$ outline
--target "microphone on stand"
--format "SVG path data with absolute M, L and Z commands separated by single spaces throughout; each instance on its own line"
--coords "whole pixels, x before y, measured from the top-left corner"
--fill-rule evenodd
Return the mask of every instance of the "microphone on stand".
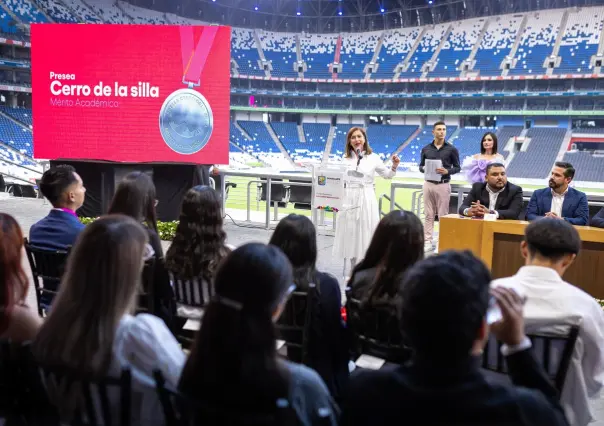
M 360 149 L 357 149 L 356 152 L 358 158 L 357 163 L 357 167 L 359 166 L 360 162 L 360 161 L 363 157 L 363 155 Z

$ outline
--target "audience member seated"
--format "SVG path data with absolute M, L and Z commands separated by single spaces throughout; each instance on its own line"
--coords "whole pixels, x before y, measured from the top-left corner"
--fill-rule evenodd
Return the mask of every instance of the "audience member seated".
M 361 302 L 362 309 L 383 309 L 389 311 L 391 319 L 389 323 L 390 337 L 402 343 L 398 323 L 397 313 L 400 296 L 397 281 L 407 270 L 424 257 L 424 230 L 420 220 L 413 212 L 401 210 L 394 210 L 381 219 L 373 236 L 364 258 L 354 269 L 348 284 L 351 297 Z
M 159 369 L 170 384 L 176 385 L 185 361 L 185 356 L 171 332 L 160 319 L 149 314 L 131 315 L 137 302 L 137 294 L 141 284 L 141 270 L 146 259 L 144 255 L 149 236 L 141 224 L 123 215 L 113 215 L 101 218 L 86 227 L 70 254 L 65 275 L 51 311 L 41 328 L 32 346 L 33 355 L 41 365 L 66 368 L 76 374 L 101 378 L 108 376 L 118 377 L 123 368 L 131 369 L 133 392 L 132 424 L 162 424 L 163 416 L 158 411 L 159 406 L 152 373 L 154 369 Z M 70 416 L 70 408 L 75 404 L 84 402 L 79 394 L 49 387 L 48 391 L 68 423 Z M 116 401 L 111 411 L 117 415 L 119 408 Z
M 30 230 L 30 243 L 37 248 L 49 250 L 65 250 L 74 245 L 76 238 L 85 227 L 79 220 L 75 212 L 83 205 L 86 190 L 80 177 L 72 166 L 66 165 L 60 165 L 51 168 L 44 173 L 39 184 L 39 188 L 43 195 L 51 204 L 53 208 L 46 217 L 34 224 Z
M 604 208 L 603 208 L 593 217 L 592 217 L 590 225 L 594 227 L 603 228 L 604 228 Z
M 226 244 L 226 234 L 223 228 L 222 206 L 219 194 L 208 186 L 196 186 L 188 190 L 183 199 L 179 221 L 172 243 L 166 254 L 166 268 L 170 274 L 184 280 L 199 280 L 205 294 L 204 301 L 208 300 L 214 293 L 212 285 L 216 269 L 221 261 L 226 257 L 231 250 Z M 178 313 L 179 317 L 200 319 L 203 312 L 191 306 L 178 306 Z
M 556 391 L 532 354 L 530 340 L 525 336 L 522 312 L 522 299 L 511 289 L 498 289 L 489 294 L 490 274 L 484 264 L 470 253 L 449 251 L 426 259 L 416 264 L 396 282 L 401 284 L 401 330 L 414 352 L 410 364 L 374 371 L 364 370 L 351 377 L 349 391 L 343 405 L 342 425 L 411 425 L 440 424 L 473 425 L 567 425 Z M 504 344 L 502 349 L 514 386 L 493 383 L 485 378 L 480 371 L 480 355 L 488 338 L 489 328 L 486 318 L 490 297 L 494 297 L 502 313 L 502 320 L 491 326 L 493 333 Z
M 0 338 L 19 343 L 32 340 L 35 336 L 41 324 L 41 320 L 36 310 L 26 304 L 29 280 L 23 268 L 24 249 L 22 231 L 14 218 L 8 214 L 0 213 L 0 272 L 0 284 Z
M 271 238 L 269 243 L 281 249 L 291 262 L 293 269 L 294 283 L 299 291 L 308 291 L 310 283 L 315 284 L 317 299 L 313 305 L 313 310 L 311 314 L 311 327 L 309 339 L 308 358 L 307 365 L 317 371 L 326 384 L 332 396 L 338 400 L 347 384 L 348 376 L 348 348 L 344 333 L 341 315 L 341 292 L 337 279 L 331 275 L 316 270 L 317 250 L 316 231 L 313 224 L 308 217 L 295 214 L 290 214 L 279 222 Z M 295 354 L 293 358 L 288 346 L 288 359 L 301 362 L 301 354 Z
M 507 181 L 506 169 L 504 165 L 500 163 L 490 163 L 486 169 L 486 182 L 478 183 L 474 183 L 471 190 L 464 200 L 459 209 L 459 214 L 470 217 L 483 217 L 487 214 L 494 214 L 497 219 L 518 220 L 522 211 L 523 197 L 522 188 Z
M 526 298 L 525 313 L 527 324 L 538 319 L 540 324 L 551 318 L 551 323 L 560 322 L 560 319 L 573 317 L 582 319 L 580 332 L 561 397 L 570 425 L 583 426 L 595 420 L 588 400 L 597 396 L 604 382 L 604 312 L 594 298 L 561 278 L 581 249 L 581 239 L 576 229 L 568 223 L 552 218 L 545 218 L 528 225 L 525 230 L 525 238 L 521 245 L 522 253 L 526 261 L 525 265 L 512 277 L 495 280 L 492 287 L 510 287 Z
M 165 269 L 162 245 L 158 233 L 156 213 L 156 190 L 152 178 L 144 172 L 137 171 L 127 174 L 117 187 L 107 214 L 122 214 L 130 217 L 143 224 L 148 236 L 149 242 L 154 252 L 155 263 L 154 268 L 154 285 L 153 290 L 154 304 L 154 314 L 163 319 L 169 327 L 174 327 L 173 323 L 176 310 L 174 299 L 174 294 L 169 282 L 168 276 Z
M 197 423 L 204 424 L 203 414 L 210 409 L 217 413 L 237 413 L 255 415 L 267 415 L 276 414 L 277 407 L 289 404 L 303 425 L 337 424 L 338 409 L 331 397 L 327 388 L 317 373 L 309 368 L 280 359 L 277 354 L 274 325 L 294 288 L 292 268 L 285 255 L 276 247 L 255 243 L 250 243 L 237 248 L 222 262 L 215 275 L 215 297 L 208 305 L 194 345 L 181 377 L 179 389 L 201 413 Z M 320 419 L 320 412 L 329 414 L 327 421 Z
M 584 193 L 568 186 L 574 178 L 575 170 L 570 163 L 562 162 L 556 162 L 551 172 L 549 183 L 549 188 L 539 189 L 534 192 L 528 204 L 526 216 L 527 220 L 531 221 L 543 217 L 553 217 L 565 220 L 574 225 L 587 225 L 589 216 L 588 200 Z

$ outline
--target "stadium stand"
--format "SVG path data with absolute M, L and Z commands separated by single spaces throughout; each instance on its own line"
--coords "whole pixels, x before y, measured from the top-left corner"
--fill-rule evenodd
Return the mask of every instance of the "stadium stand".
M 379 155 L 381 159 L 385 161 L 389 160 L 393 153 L 406 141 L 407 141 L 418 128 L 418 125 L 390 125 L 370 124 L 367 128 L 367 134 L 372 148 L 375 153 Z
M 94 13 L 102 18 L 104 22 L 109 23 L 117 24 L 121 24 L 132 23 L 132 21 L 123 13 L 121 9 L 115 6 L 113 0 L 86 0 L 86 4 L 90 6 Z
M 570 12 L 562 39 L 558 56 L 561 57 L 561 65 L 555 70 L 559 73 L 586 73 L 592 71 L 591 60 L 592 56 L 597 53 L 602 29 L 604 14 L 604 7 L 593 7 L 591 8 L 585 8 L 575 12 Z
M 34 3 L 29 0 L 5 0 L 4 3 L 7 8 L 17 16 L 17 18 L 24 22 L 31 23 L 45 23 L 49 22 L 47 18 L 44 15 L 37 7 Z
M 420 29 L 416 27 L 414 28 L 403 28 L 385 32 L 383 36 L 383 40 L 377 61 L 378 67 L 377 71 L 372 74 L 372 78 L 379 79 L 391 79 L 394 75 L 397 65 L 403 62 L 410 51 L 414 42 L 420 34 Z
M 604 155 L 596 155 L 590 152 L 584 151 L 575 151 L 571 152 L 564 153 L 563 161 L 570 162 L 576 170 L 575 181 L 590 181 L 597 182 L 602 180 L 602 176 L 604 176 Z
M 419 44 L 410 61 L 408 69 L 400 74 L 400 78 L 406 78 L 421 77 L 424 65 L 431 59 L 440 44 L 450 25 L 451 24 L 440 24 L 426 30 L 422 39 Z
M 87 6 L 80 0 L 61 0 L 63 3 L 76 13 L 78 17 L 81 22 L 96 23 L 102 23 L 101 19 Z
M 362 124 L 339 124 L 334 127 L 334 138 L 332 142 L 331 150 L 329 156 L 330 161 L 340 161 L 344 154 L 344 148 L 345 150 L 347 132 L 353 127 L 359 127 L 363 128 L 366 127 Z M 371 144 L 374 142 L 370 139 L 369 142 Z
M 0 32 L 8 34 L 14 34 L 17 30 L 14 19 L 0 6 Z
M 488 28 L 483 36 L 475 57 L 474 71 L 478 71 L 480 76 L 494 76 L 501 75 L 501 65 L 506 56 L 510 53 L 523 20 L 523 15 L 506 15 L 498 17 L 494 17 L 489 20 Z
M 293 161 L 306 161 L 319 162 L 321 161 L 325 150 L 327 137 L 329 130 L 329 124 L 306 123 L 303 127 L 305 141 L 300 140 L 297 123 L 274 122 L 270 124 Z
M 143 24 L 152 24 L 159 25 L 167 23 L 163 15 L 163 13 L 135 6 L 123 1 L 119 1 L 118 3 L 125 14 L 132 19 L 134 23 Z
M 0 112 L 6 114 L 19 121 L 24 125 L 31 128 L 33 126 L 32 117 L 32 110 L 28 108 L 12 108 L 4 106 L 0 106 Z
M 548 10 L 528 14 L 525 30 L 521 36 L 521 41 L 515 57 L 517 61 L 516 65 L 510 71 L 510 75 L 545 74 L 544 64 L 545 58 L 549 56 L 552 52 L 563 16 L 565 10 Z
M 378 42 L 382 32 L 370 32 L 368 33 L 350 33 L 342 34 L 342 44 L 339 61 L 342 65 L 342 72 L 338 74 L 338 78 L 347 79 L 361 79 L 365 78 L 365 66 L 369 64 L 374 55 Z
M 573 134 L 589 134 L 600 135 L 604 135 L 604 128 L 592 127 L 586 127 L 584 128 L 577 128 L 573 129 Z
M 451 133 L 450 142 L 458 149 L 460 157 L 460 161 L 469 156 L 471 156 L 480 152 L 480 142 L 483 136 L 487 132 L 494 132 L 496 129 L 488 128 L 462 128 L 455 134 Z
M 530 128 L 525 136 L 530 139 L 526 150 L 522 150 L 516 153 L 508 166 L 508 175 L 514 177 L 520 178 L 543 179 L 549 175 L 552 166 L 556 159 L 566 133 L 566 129 L 543 127 L 541 128 Z
M 302 34 L 300 37 L 300 46 L 303 59 L 307 66 L 304 76 L 308 78 L 322 78 L 327 79 L 332 78 L 332 74 L 329 69 L 330 64 L 334 63 L 336 48 L 339 36 L 336 34 Z
M 42 7 L 48 16 L 49 15 L 56 23 L 76 23 L 80 22 L 77 17 L 73 15 L 69 9 L 62 3 L 56 0 L 48 0 L 45 2 L 40 2 L 40 7 Z
M 507 159 L 510 153 L 510 151 L 506 149 L 508 141 L 512 138 L 520 136 L 524 128 L 520 126 L 503 126 L 498 129 L 496 134 L 498 139 L 498 149 L 499 153 L 503 155 Z
M 462 21 L 459 25 L 454 25 L 436 60 L 433 70 L 429 74 L 430 77 L 448 77 L 459 76 L 460 72 L 460 67 L 464 60 L 468 58 L 487 20 L 482 18 Z
M 278 77 L 298 77 L 298 73 L 294 68 L 297 61 L 296 52 L 296 35 L 288 33 L 279 33 L 259 30 L 258 34 L 263 52 L 266 59 L 271 62 L 272 67 L 271 76 Z
M 32 132 L 16 124 L 12 121 L 4 116 L 0 116 L 0 141 L 6 145 L 30 157 L 33 157 L 33 147 Z
M 239 28 L 232 28 L 231 49 L 231 54 L 238 66 L 238 72 L 240 75 L 257 76 L 264 76 L 265 74 L 263 70 L 259 67 L 260 57 L 254 39 L 252 30 Z
M 413 165 L 417 166 L 420 162 L 421 158 L 421 150 L 425 145 L 429 144 L 433 141 L 432 126 L 427 124 L 419 133 L 401 152 L 399 155 L 401 159 L 401 163 L 407 165 Z M 447 128 L 447 135 L 446 140 L 450 143 L 452 136 L 457 132 L 457 126 L 449 126 Z

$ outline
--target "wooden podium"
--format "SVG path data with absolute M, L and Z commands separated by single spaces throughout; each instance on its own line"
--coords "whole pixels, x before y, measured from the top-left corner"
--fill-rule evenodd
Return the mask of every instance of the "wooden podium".
M 520 250 L 520 243 L 524 237 L 524 230 L 529 222 L 508 220 L 487 221 L 462 217 L 452 214 L 440 219 L 439 242 L 439 252 L 450 250 L 470 250 L 477 256 L 483 260 L 490 269 L 494 279 L 514 275 L 524 263 Z M 590 227 L 576 226 L 582 241 L 581 251 L 574 262 L 563 277 L 566 281 L 582 289 L 597 299 L 604 299 L 604 237 L 604 229 Z

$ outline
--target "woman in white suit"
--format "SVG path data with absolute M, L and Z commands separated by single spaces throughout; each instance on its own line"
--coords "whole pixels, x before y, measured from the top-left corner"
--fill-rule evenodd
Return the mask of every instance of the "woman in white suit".
M 336 233 L 333 252 L 334 256 L 345 259 L 344 266 L 344 276 L 347 258 L 351 261 L 351 270 L 359 259 L 363 257 L 375 230 L 380 220 L 378 205 L 375 192 L 374 181 L 376 173 L 384 178 L 390 179 L 395 176 L 400 160 L 397 155 L 392 155 L 392 165 L 388 168 L 378 155 L 374 153 L 368 143 L 365 129 L 354 127 L 348 130 L 344 156 L 342 164 L 348 166 L 349 170 L 357 170 L 363 174 L 363 187 L 351 187 L 346 189 L 344 204 L 350 206 L 358 206 L 358 208 L 344 209 L 337 214 Z

